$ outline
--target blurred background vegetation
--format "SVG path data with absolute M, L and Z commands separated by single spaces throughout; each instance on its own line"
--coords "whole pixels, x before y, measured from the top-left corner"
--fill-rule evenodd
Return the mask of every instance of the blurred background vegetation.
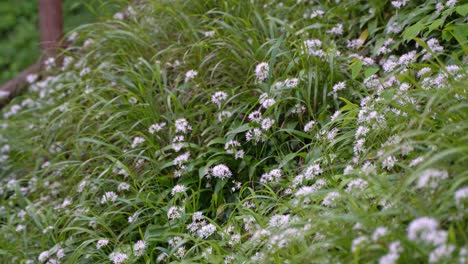
M 19 72 L 30 65 L 37 61 L 40 55 L 38 23 L 38 0 L 0 0 L 0 84 L 5 83 Z M 97 11 L 102 5 L 101 1 L 95 0 L 63 0 L 64 27 L 65 33 L 82 24 L 93 22 L 97 16 Z

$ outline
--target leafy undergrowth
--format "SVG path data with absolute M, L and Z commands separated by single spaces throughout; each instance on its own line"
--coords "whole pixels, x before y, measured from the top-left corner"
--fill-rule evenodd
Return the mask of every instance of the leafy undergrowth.
M 32 82 L 29 93 L 17 99 L 3 110 L 1 159 L 0 258 L 7 263 L 194 263 L 465 263 L 468 256 L 468 177 L 466 168 L 468 163 L 467 42 L 466 18 L 468 6 L 452 1 L 246 1 L 166 1 L 146 0 L 119 13 L 107 22 L 82 26 L 71 35 L 75 45 L 65 52 L 63 66 L 49 60 L 49 78 Z

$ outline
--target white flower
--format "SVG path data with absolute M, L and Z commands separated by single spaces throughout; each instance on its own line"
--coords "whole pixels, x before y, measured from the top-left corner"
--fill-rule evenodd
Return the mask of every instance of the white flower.
M 248 115 L 248 119 L 252 122 L 260 123 L 262 119 L 262 113 L 259 111 L 257 110 L 252 112 Z
M 304 127 L 304 132 L 311 132 L 312 129 L 315 124 L 315 121 L 311 120 L 313 121 L 309 121 Z
M 304 174 L 305 179 L 310 180 L 314 178 L 315 176 L 319 175 L 324 172 L 323 171 L 320 166 L 319 164 L 314 164 L 307 167 L 303 174 Z
M 108 192 L 107 192 L 102 196 L 101 200 L 101 204 L 107 203 L 109 201 L 114 202 L 116 201 L 118 197 L 116 193 L 111 191 Z
M 381 237 L 385 236 L 388 232 L 387 228 L 383 227 L 378 227 L 373 233 L 371 237 L 374 242 L 378 241 Z
M 269 72 L 269 67 L 268 63 L 264 62 L 260 63 L 256 66 L 255 73 L 257 80 L 260 82 L 264 81 L 268 76 Z
M 219 107 L 217 108 L 221 108 L 221 106 L 222 102 L 226 100 L 228 96 L 227 93 L 226 93 L 222 91 L 219 91 L 212 95 L 211 99 L 212 103 L 216 104 Z
M 185 81 L 186 83 L 195 78 L 198 74 L 198 72 L 194 70 L 189 70 L 185 75 Z
M 181 207 L 175 206 L 171 206 L 173 207 L 170 207 L 167 213 L 167 215 L 168 219 L 172 220 L 181 218 L 182 215 L 185 211 L 185 209 Z
M 335 113 L 331 116 L 331 120 L 332 122 L 336 121 L 336 120 L 339 116 L 341 113 L 341 111 L 337 111 L 339 110 L 335 111 Z
M 271 182 L 277 182 L 281 179 L 282 175 L 282 173 L 280 169 L 274 169 L 267 173 L 265 173 L 263 174 L 260 179 L 260 182 L 265 184 Z
M 443 170 L 429 169 L 424 170 L 418 179 L 417 186 L 419 188 L 427 188 L 434 189 L 438 187 L 439 183 L 443 180 L 448 178 L 448 172 Z
M 467 199 L 468 197 L 468 186 L 466 186 L 456 191 L 454 195 L 456 205 L 460 206 L 461 204 L 462 206 L 463 201 Z
M 364 243 L 368 241 L 368 238 L 365 236 L 360 236 L 360 237 L 353 239 L 352 243 L 351 250 L 353 253 Z
M 185 152 L 184 154 L 180 155 L 174 159 L 174 164 L 180 167 L 183 166 L 184 163 L 187 162 L 190 157 L 190 152 Z
M 429 263 L 440 263 L 442 259 L 446 258 L 450 258 L 452 254 L 455 249 L 455 246 L 451 245 L 440 245 L 430 253 L 429 258 Z
M 202 227 L 197 232 L 198 237 L 205 239 L 212 235 L 217 231 L 216 226 L 210 223 Z
M 119 184 L 117 189 L 118 189 L 119 192 L 124 191 L 128 191 L 130 187 L 131 186 L 127 183 L 123 182 Z
M 361 169 L 363 173 L 367 176 L 372 175 L 370 174 L 374 174 L 376 173 L 376 169 L 375 165 L 374 165 L 370 162 L 365 162 Z
M 39 262 L 43 263 L 44 262 L 49 258 L 49 251 L 46 250 L 46 251 L 41 252 L 38 257 Z
M 346 192 L 350 193 L 352 191 L 357 189 L 358 190 L 363 190 L 367 188 L 368 184 L 368 182 L 360 178 L 350 181 L 347 185 Z
M 189 132 L 192 128 L 189 124 L 187 120 L 184 118 L 180 118 L 175 121 L 176 133 L 178 132 L 185 133 Z
M 405 6 L 408 2 L 408 0 L 395 0 L 390 3 L 396 8 L 399 9 Z
M 389 156 L 383 160 L 382 163 L 382 168 L 389 170 L 391 170 L 394 166 L 397 161 L 397 159 L 393 156 Z
M 422 157 L 418 157 L 414 159 L 410 162 L 409 166 L 412 167 L 414 167 L 418 165 L 419 164 L 424 161 L 424 158 Z
M 267 97 L 269 96 L 265 93 L 264 93 L 260 95 L 259 100 L 259 101 L 263 108 L 267 109 L 275 104 L 276 102 L 273 98 Z
M 337 24 L 336 26 L 327 31 L 328 34 L 337 35 L 342 35 L 343 33 L 343 25 L 341 24 Z
M 272 127 L 275 122 L 273 119 L 269 118 L 266 118 L 261 121 L 261 126 L 263 130 L 268 130 Z
M 132 148 L 136 148 L 139 145 L 145 142 L 145 139 L 141 137 L 135 137 L 133 140 L 132 144 L 131 145 Z
M 141 240 L 139 240 L 134 244 L 133 249 L 135 256 L 139 256 L 138 257 L 143 255 L 145 251 L 146 247 L 147 246 L 145 241 Z
M 322 46 L 322 42 L 320 40 L 316 39 L 310 39 L 312 40 L 307 40 L 303 42 L 303 44 L 305 48 L 305 53 L 312 56 L 316 56 L 321 57 L 325 56 L 325 52 L 319 48 Z
M 172 197 L 173 196 L 178 193 L 186 193 L 184 192 L 188 189 L 183 185 L 177 185 L 173 187 L 171 193 Z
M 121 264 L 127 261 L 128 259 L 128 255 L 123 253 L 118 252 L 114 252 L 109 255 L 110 262 L 111 260 L 113 263 L 114 264 Z
M 258 128 L 254 128 L 246 132 L 246 140 L 249 141 L 261 142 L 265 141 L 264 135 L 262 131 Z
M 157 123 L 150 126 L 148 130 L 150 134 L 153 134 L 162 130 L 166 125 L 166 123 L 164 122 L 160 122 L 162 123 Z
M 98 240 L 98 241 L 96 245 L 96 248 L 99 249 L 103 247 L 108 245 L 109 244 L 109 240 L 105 239 L 102 239 Z
M 336 206 L 336 203 L 339 198 L 340 198 L 340 194 L 338 192 L 334 191 L 329 193 L 328 193 L 323 200 L 322 203 L 323 206 L 332 207 Z
M 232 116 L 232 112 L 228 111 L 222 111 L 222 112 L 218 114 L 218 118 L 217 118 L 219 122 L 221 122 L 226 119 L 231 117 Z
M 206 37 L 211 37 L 215 35 L 215 31 L 206 31 L 202 33 L 204 34 L 203 35 Z
M 421 217 L 414 220 L 410 223 L 408 227 L 407 232 L 408 239 L 414 241 L 419 240 L 424 241 L 430 243 L 437 242 L 438 245 L 441 242 L 445 242 L 445 237 L 441 236 L 443 241 L 440 241 L 440 238 L 435 240 L 435 235 L 442 235 L 443 233 L 438 232 L 437 227 L 438 229 L 438 221 L 432 218 L 426 217 Z
M 220 164 L 215 166 L 210 170 L 213 177 L 221 179 L 226 179 L 231 177 L 232 176 L 232 172 L 230 170 L 227 166 L 223 164 Z
M 119 20 L 123 20 L 125 17 L 123 13 L 122 12 L 118 12 L 114 14 L 113 17 L 114 19 Z
M 336 84 L 335 84 L 332 89 L 334 90 L 332 91 L 336 94 L 339 91 L 346 89 L 346 85 L 345 82 L 340 82 Z
M 394 241 L 396 242 L 392 242 L 389 246 L 389 251 L 386 255 L 382 256 L 379 260 L 379 264 L 396 264 L 400 256 L 400 254 L 403 250 L 403 249 L 400 242 L 398 241 Z
M 38 78 L 38 75 L 36 74 L 30 74 L 26 76 L 26 79 L 29 84 L 31 84 L 35 82 Z
M 269 226 L 272 227 L 281 228 L 287 226 L 287 225 L 289 222 L 290 215 L 288 214 L 284 215 L 280 215 L 276 214 L 272 216 L 271 217 L 269 221 Z
M 299 82 L 297 78 L 293 78 L 289 79 L 286 79 L 284 82 L 284 86 L 288 88 L 296 88 L 298 84 L 298 82 Z

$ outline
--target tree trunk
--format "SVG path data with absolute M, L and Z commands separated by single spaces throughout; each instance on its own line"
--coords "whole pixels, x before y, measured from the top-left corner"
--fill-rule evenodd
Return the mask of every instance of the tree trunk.
M 62 0 L 39 0 L 39 17 L 40 39 L 40 44 L 42 53 L 45 58 L 52 57 L 56 55 L 60 50 L 61 46 L 60 41 L 62 37 L 63 33 L 63 25 L 62 4 Z

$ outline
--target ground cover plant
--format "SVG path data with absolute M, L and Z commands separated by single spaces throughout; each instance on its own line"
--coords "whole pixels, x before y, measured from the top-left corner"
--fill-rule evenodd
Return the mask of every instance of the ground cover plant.
M 48 77 L 38 80 L 30 76 L 30 92 L 14 101 L 2 111 L 1 156 L 0 259 L 13 263 L 418 263 L 465 263 L 468 255 L 467 208 L 468 203 L 467 86 L 467 5 L 456 1 L 214 1 L 167 1 L 145 0 L 124 8 L 106 21 L 81 27 L 68 36 L 74 43 L 64 54 L 63 65 L 49 59 Z

